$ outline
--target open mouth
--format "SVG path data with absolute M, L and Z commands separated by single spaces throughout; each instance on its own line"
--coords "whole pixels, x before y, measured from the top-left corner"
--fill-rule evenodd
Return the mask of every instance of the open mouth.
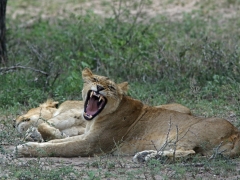
M 98 93 L 100 92 L 90 90 L 87 95 L 86 102 L 85 100 L 84 107 L 84 113 L 83 115 L 86 120 L 91 120 L 101 112 L 104 108 L 107 102 L 107 99 L 102 95 Z

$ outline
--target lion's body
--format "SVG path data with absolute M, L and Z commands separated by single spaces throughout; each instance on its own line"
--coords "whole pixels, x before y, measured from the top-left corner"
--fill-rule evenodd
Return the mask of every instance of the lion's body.
M 172 104 L 168 104 L 156 106 L 154 107 L 164 109 L 171 110 L 187 114 L 191 115 L 191 113 L 190 109 L 180 104 L 174 103 Z
M 37 127 L 44 122 L 46 122 L 51 123 L 50 119 L 59 115 L 67 111 L 72 110 L 81 111 L 83 107 L 83 102 L 81 101 L 67 101 L 63 102 L 57 109 L 58 102 L 54 101 L 51 98 L 44 103 L 39 105 L 39 107 L 30 109 L 26 114 L 22 115 L 17 118 L 15 123 L 16 125 L 16 129 L 17 129 L 19 133 L 24 133 L 31 127 Z M 81 128 L 85 128 L 85 120 L 82 124 L 82 127 L 76 127 L 75 129 L 80 129 L 80 131 L 76 132 L 76 130 L 74 132 L 68 129 L 64 133 L 68 136 L 69 136 L 81 134 L 85 131 Z
M 82 113 L 83 105 L 83 101 L 68 101 L 70 100 L 63 102 L 57 109 L 58 102 L 54 101 L 51 98 L 44 103 L 39 105 L 39 107 L 30 109 L 27 113 L 22 115 L 17 118 L 15 124 L 16 124 L 16 128 L 20 134 L 24 133 L 31 127 L 37 127 L 44 122 L 47 122 L 53 124 L 55 128 L 59 129 L 65 136 L 73 136 L 83 134 L 85 131 L 86 121 L 81 121 L 77 124 L 75 124 L 73 120 L 70 120 L 71 115 L 76 115 L 80 113 L 81 114 Z M 177 111 L 182 113 L 191 114 L 191 113 L 190 109 L 180 104 L 174 103 L 173 104 L 169 104 L 156 106 L 156 108 L 159 108 L 172 110 Z M 44 138 L 46 140 L 54 139 L 57 137 L 49 135 L 45 135 Z M 37 139 L 33 137 L 34 138 L 25 139 L 28 140 Z M 55 117 L 52 121 L 51 117 L 52 118 Z M 67 119 L 67 121 L 61 121 L 64 120 Z M 31 136 L 35 136 L 32 133 Z
M 116 84 L 105 77 L 92 74 L 88 68 L 83 71 L 83 78 L 85 82 L 82 93 L 85 104 L 82 112 L 76 111 L 71 113 L 65 112 L 56 119 L 55 117 L 50 120 L 53 124 L 59 121 L 71 121 L 76 124 L 81 123 L 85 118 L 86 124 L 85 134 L 76 136 L 53 140 L 43 143 L 29 143 L 17 147 L 18 155 L 31 156 L 61 156 L 65 157 L 80 156 L 91 156 L 97 154 L 106 153 L 125 154 L 132 155 L 139 151 L 152 150 L 161 150 L 162 155 L 179 157 L 197 153 L 204 155 L 210 155 L 215 147 L 219 146 L 219 152 L 232 157 L 240 154 L 239 131 L 233 125 L 226 120 L 218 118 L 207 118 L 207 119 L 195 117 L 187 113 L 183 113 L 159 107 L 146 106 L 141 102 L 125 95 L 127 88 L 127 83 Z M 43 136 L 50 136 L 53 138 L 61 138 L 61 132 L 45 123 L 42 123 L 38 129 Z M 100 103 L 95 105 L 95 101 Z M 97 106 L 100 110 L 95 110 Z

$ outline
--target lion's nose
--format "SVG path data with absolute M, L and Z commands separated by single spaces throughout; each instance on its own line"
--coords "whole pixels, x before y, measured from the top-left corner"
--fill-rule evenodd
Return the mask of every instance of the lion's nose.
M 105 89 L 101 86 L 97 85 L 97 90 L 98 92 L 103 90 Z

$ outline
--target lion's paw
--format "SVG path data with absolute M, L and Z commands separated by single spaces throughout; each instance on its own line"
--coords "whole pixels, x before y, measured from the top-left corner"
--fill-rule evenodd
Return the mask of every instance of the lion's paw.
M 136 153 L 134 157 L 133 156 L 133 161 L 138 163 L 142 163 L 147 162 L 152 159 L 156 159 L 161 161 L 166 160 L 166 158 L 168 159 L 167 155 L 166 157 L 166 152 L 169 152 L 167 151 L 162 151 L 150 150 L 147 150 L 143 151 Z
M 68 135 L 62 132 L 61 133 L 61 139 L 69 137 Z
M 39 143 L 33 142 L 28 142 L 28 143 L 16 146 L 16 147 L 13 152 L 13 156 L 16 157 L 30 156 L 31 155 L 30 151 L 31 153 L 31 149 L 36 149 L 36 148 Z
M 48 140 L 57 139 L 61 139 L 66 138 L 69 136 L 67 135 L 59 130 L 60 129 L 54 129 L 52 133 L 52 135 L 51 139 Z
M 151 159 L 152 159 L 156 158 L 159 154 L 160 153 L 154 150 L 146 150 L 144 151 L 139 152 L 134 155 L 133 160 L 134 162 L 141 163 L 149 161 Z
M 44 141 L 41 134 L 40 133 L 37 129 L 36 127 L 30 127 L 26 132 L 26 134 L 24 140 L 29 141 L 42 142 Z

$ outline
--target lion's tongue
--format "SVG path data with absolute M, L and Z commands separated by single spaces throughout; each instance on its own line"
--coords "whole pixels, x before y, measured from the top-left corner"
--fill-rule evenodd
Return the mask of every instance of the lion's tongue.
M 86 113 L 89 115 L 93 115 L 97 112 L 98 108 L 97 102 L 98 104 L 98 98 L 90 98 L 88 102 L 88 105 L 86 109 Z

